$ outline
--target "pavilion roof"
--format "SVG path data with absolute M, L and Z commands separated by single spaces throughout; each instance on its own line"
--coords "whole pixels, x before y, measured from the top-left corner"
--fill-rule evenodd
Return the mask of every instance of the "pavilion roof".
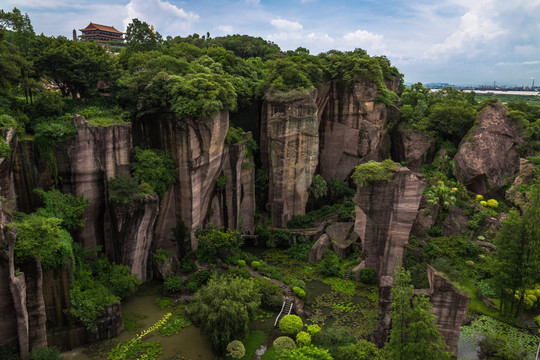
M 81 32 L 93 30 L 100 30 L 115 33 L 120 34 L 124 34 L 124 33 L 119 31 L 113 27 L 111 26 L 102 25 L 93 23 L 91 21 L 87 27 L 83 29 L 79 29 Z

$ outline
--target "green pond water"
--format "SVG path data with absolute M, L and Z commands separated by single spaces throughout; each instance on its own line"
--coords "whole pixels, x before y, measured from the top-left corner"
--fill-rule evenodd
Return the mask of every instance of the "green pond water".
M 208 360 L 214 358 L 209 346 L 201 336 L 200 330 L 193 325 L 191 325 L 179 331 L 178 335 L 162 336 L 154 332 L 144 338 L 144 342 L 160 341 L 160 344 L 163 349 L 163 354 L 159 357 L 162 359 L 175 356 L 183 356 L 189 360 L 201 359 Z M 137 319 L 142 325 L 142 326 L 133 331 L 123 331 L 116 340 L 120 342 L 124 342 L 133 338 L 137 334 L 153 325 L 158 321 L 167 313 L 174 309 L 168 308 L 161 310 L 153 301 L 159 296 L 155 295 L 135 295 L 122 302 L 122 311 L 129 314 L 132 318 L 134 314 L 145 318 Z M 89 353 L 89 349 L 99 348 L 100 344 L 77 348 L 62 354 L 66 360 L 89 360 L 94 359 Z

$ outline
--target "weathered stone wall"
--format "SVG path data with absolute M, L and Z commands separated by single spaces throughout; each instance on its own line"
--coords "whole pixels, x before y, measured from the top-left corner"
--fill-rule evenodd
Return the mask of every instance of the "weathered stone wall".
M 333 177 L 346 180 L 356 165 L 371 160 L 380 161 L 389 156 L 390 144 L 387 128 L 387 109 L 385 105 L 377 102 L 377 86 L 371 81 L 365 79 L 355 81 L 351 86 L 334 81 L 324 84 L 320 89 L 317 101 L 319 109 L 320 129 L 320 157 L 319 172 L 327 181 Z
M 263 107 L 261 138 L 261 154 L 269 172 L 269 200 L 272 223 L 274 227 L 286 227 L 288 221 L 295 215 L 304 215 L 308 196 L 307 190 L 310 185 L 318 163 L 319 151 L 319 120 L 316 100 L 317 91 L 314 90 L 305 97 L 297 100 L 287 101 L 266 101 Z

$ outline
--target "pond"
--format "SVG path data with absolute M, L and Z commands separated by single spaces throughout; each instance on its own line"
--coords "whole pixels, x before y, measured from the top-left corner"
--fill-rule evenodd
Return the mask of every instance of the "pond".
M 154 332 L 143 339 L 144 342 L 148 342 L 159 341 L 163 351 L 162 359 L 181 356 L 191 360 L 200 359 L 212 359 L 213 355 L 209 346 L 202 337 L 199 329 L 193 325 L 191 325 L 182 329 L 178 334 L 169 336 L 162 336 Z M 138 327 L 131 331 L 124 330 L 115 340 L 122 343 L 133 338 L 139 333 L 153 325 L 162 318 L 165 314 L 174 310 L 173 308 L 166 308 L 162 309 L 154 303 L 158 295 L 142 295 L 140 294 L 131 296 L 122 302 L 122 311 L 138 323 Z M 77 348 L 62 354 L 66 360 L 82 360 L 103 359 L 107 357 L 105 353 L 111 345 L 112 341 L 105 341 L 83 347 Z

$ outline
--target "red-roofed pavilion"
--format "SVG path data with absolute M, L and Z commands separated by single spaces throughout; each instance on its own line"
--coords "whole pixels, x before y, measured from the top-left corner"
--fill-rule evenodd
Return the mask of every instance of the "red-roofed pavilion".
M 104 44 L 110 41 L 115 41 L 124 42 L 124 33 L 119 31 L 112 26 L 108 26 L 97 24 L 91 22 L 86 28 L 80 30 L 82 33 L 82 39 L 87 40 L 92 40 L 100 42 Z

